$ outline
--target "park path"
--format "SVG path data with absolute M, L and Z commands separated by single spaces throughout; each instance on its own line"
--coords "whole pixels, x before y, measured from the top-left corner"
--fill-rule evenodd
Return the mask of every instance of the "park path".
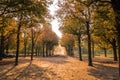
M 44 57 L 34 57 L 34 59 L 31 63 L 29 57 L 26 58 L 22 57 L 19 58 L 19 65 L 15 67 L 14 64 L 14 60 L 13 58 L 9 59 L 6 59 L 2 61 L 4 62 L 0 62 L 0 80 L 119 80 L 117 79 L 118 75 L 118 64 L 117 62 L 113 62 L 112 59 L 100 58 L 96 58 L 96 62 L 94 59 L 94 67 L 89 67 L 86 60 L 82 61 L 80 61 L 76 58 L 72 58 L 72 57 L 56 55 L 57 56 L 42 58 Z

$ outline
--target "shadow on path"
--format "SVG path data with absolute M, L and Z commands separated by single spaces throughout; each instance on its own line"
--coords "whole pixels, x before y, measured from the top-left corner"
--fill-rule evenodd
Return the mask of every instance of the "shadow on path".
M 56 73 L 51 70 L 52 68 L 51 67 L 53 66 L 50 65 L 47 67 L 46 68 L 35 65 L 37 64 L 32 64 L 32 62 L 31 62 L 25 66 L 18 68 L 14 67 L 16 68 L 13 67 L 12 69 L 14 70 L 10 71 L 10 70 L 6 72 L 9 74 L 5 74 L 1 75 L 2 77 L 1 76 L 0 80 L 51 80 L 57 77 L 58 78 L 60 78 Z
M 46 68 L 40 67 L 34 64 L 31 63 L 25 68 L 24 69 L 15 79 L 16 80 L 52 80 L 53 76 L 54 77 L 58 75 L 51 70 L 51 65 L 50 65 Z
M 100 64 L 94 64 L 95 66 L 87 71 L 89 72 L 89 75 L 91 75 L 101 80 L 119 80 L 118 77 L 118 68 L 117 67 L 113 67 Z
M 12 66 L 11 68 L 4 72 L 5 73 L 0 74 L 0 79 L 5 75 L 15 68 L 15 66 Z

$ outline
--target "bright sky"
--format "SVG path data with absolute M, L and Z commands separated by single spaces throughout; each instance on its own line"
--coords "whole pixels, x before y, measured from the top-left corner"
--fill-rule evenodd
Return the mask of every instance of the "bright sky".
M 56 18 L 51 22 L 52 26 L 52 29 L 61 39 L 62 35 L 62 34 L 59 30 L 59 23 L 57 19 Z M 50 11 L 50 13 L 53 17 L 55 14 L 55 12 L 58 8 L 57 4 L 58 0 L 54 0 L 53 4 L 49 7 Z

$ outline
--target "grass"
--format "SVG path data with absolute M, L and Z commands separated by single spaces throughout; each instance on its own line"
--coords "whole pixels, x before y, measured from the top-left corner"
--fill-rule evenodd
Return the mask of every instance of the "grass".
M 96 56 L 105 57 L 105 54 L 101 52 L 101 53 L 96 52 L 95 55 Z M 74 52 L 75 57 L 79 57 L 79 54 L 77 50 L 75 51 Z M 107 53 L 107 57 L 113 57 L 113 54 L 111 53 Z M 88 54 L 86 53 L 82 53 L 82 56 L 88 56 Z

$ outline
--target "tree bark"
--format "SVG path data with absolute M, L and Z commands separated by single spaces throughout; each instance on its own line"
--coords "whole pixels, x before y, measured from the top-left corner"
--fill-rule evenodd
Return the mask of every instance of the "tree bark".
M 38 48 L 36 46 L 35 51 L 37 57 L 38 55 Z
M 53 57 L 54 53 L 54 49 L 52 49 L 51 54 Z
M 73 47 L 71 47 L 71 56 L 74 57 L 74 54 Z
M 48 44 L 46 42 L 46 57 L 48 57 Z
M 88 66 L 93 66 L 92 62 L 91 51 L 91 38 L 90 31 L 90 27 L 89 22 L 86 22 L 87 33 L 88 37 Z
M 4 36 L 3 29 L 1 34 L 1 38 L 0 51 L 0 60 L 2 60 L 4 51 Z
M 9 52 L 9 42 L 7 42 L 6 49 L 6 54 L 10 53 Z
M 119 61 L 119 80 L 120 78 L 120 0 L 111 0 L 111 3 L 114 11 L 115 17 L 115 23 L 116 21 L 115 25 L 116 29 L 118 33 L 117 32 L 118 40 L 117 38 L 118 42 L 118 47 Z
M 49 56 L 51 56 L 51 50 L 49 48 L 48 53 L 49 51 Z
M 0 62 L 2 59 L 2 40 L 0 36 Z
M 80 32 L 78 36 L 77 35 L 78 39 L 78 43 L 79 55 L 79 60 L 82 61 L 82 57 L 81 50 L 81 41 L 80 36 L 81 38 Z
M 31 35 L 32 42 L 31 51 L 31 62 L 33 60 L 34 50 L 34 33 L 32 27 L 31 29 L 31 33 L 32 37 Z
M 117 53 L 116 49 L 117 51 L 116 40 L 114 38 L 112 43 L 114 43 L 112 45 L 113 49 L 114 61 L 118 61 L 117 57 Z
M 17 33 L 17 40 L 16 45 L 17 43 L 16 50 L 16 56 L 15 61 L 15 65 L 18 65 L 18 61 L 19 53 L 20 41 L 20 34 L 21 26 L 21 22 L 19 22 Z
M 43 45 L 43 57 L 45 57 L 44 48 L 44 42 Z
M 106 48 L 102 49 L 104 50 L 105 57 L 107 57 L 107 49 Z
M 0 60 L 2 60 L 4 52 L 4 33 L 2 31 L 1 38 L 1 45 L 0 49 L 1 47 L 0 54 Z
M 4 43 L 4 37 L 5 39 L 4 32 L 4 27 L 6 27 L 5 22 L 5 18 L 3 18 L 2 22 L 3 26 L 1 28 L 1 37 L 0 50 L 0 60 L 4 59 L 3 58 L 4 50 L 5 50 Z
M 120 78 L 120 35 L 118 35 L 118 50 L 119 62 L 119 80 Z

